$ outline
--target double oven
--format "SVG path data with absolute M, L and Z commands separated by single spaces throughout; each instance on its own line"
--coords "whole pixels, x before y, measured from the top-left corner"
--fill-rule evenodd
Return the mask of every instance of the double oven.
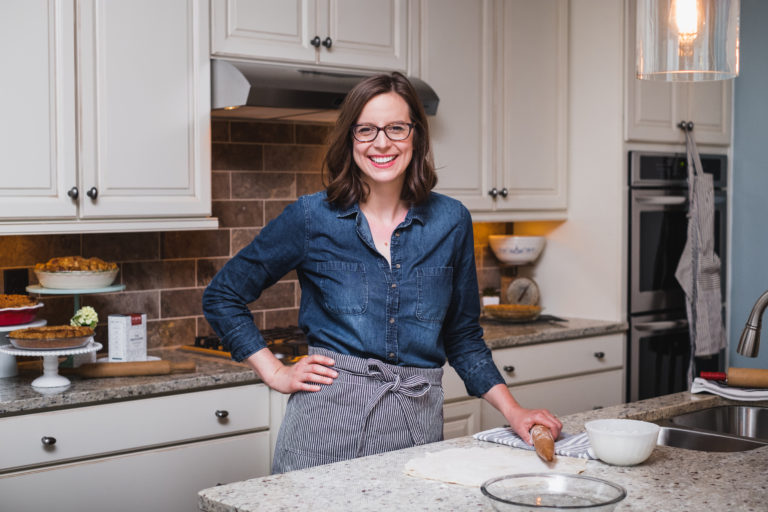
M 695 376 L 701 371 L 720 371 L 724 365 L 724 352 L 711 356 L 692 359 L 684 293 L 675 277 L 675 272 L 687 239 L 688 207 L 687 164 L 685 154 L 644 151 L 629 151 L 629 212 L 628 319 L 630 327 L 627 372 L 627 401 L 634 401 L 686 390 L 688 386 L 687 374 L 690 364 L 694 365 L 692 372 Z M 715 251 L 721 259 L 721 280 L 723 303 L 725 305 L 725 289 L 727 209 L 727 155 L 701 154 L 703 172 L 713 174 L 715 193 L 714 239 Z

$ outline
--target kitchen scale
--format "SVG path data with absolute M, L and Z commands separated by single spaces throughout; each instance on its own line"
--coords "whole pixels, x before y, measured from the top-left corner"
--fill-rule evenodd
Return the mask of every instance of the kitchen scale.
M 541 297 L 538 285 L 531 277 L 519 274 L 519 267 L 531 264 L 536 260 L 543 249 L 545 240 L 543 237 L 535 236 L 491 235 L 489 239 L 490 246 L 500 263 L 501 269 L 500 304 L 530 305 L 534 306 L 539 305 Z
M 518 275 L 518 266 L 508 266 L 504 265 L 501 269 L 500 303 L 505 304 L 532 305 L 539 305 L 540 299 L 540 291 L 536 282 L 531 278 L 526 276 Z

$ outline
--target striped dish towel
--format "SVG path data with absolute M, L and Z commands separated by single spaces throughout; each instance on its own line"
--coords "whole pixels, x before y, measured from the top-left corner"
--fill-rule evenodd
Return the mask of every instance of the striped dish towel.
M 691 393 L 697 393 L 706 392 L 718 395 L 732 400 L 751 401 L 755 401 L 768 400 L 768 389 L 737 388 L 699 378 L 694 378 L 691 388 Z
M 588 436 L 586 432 L 578 434 L 569 434 L 561 432 L 560 436 L 555 443 L 555 453 L 562 456 L 586 459 L 596 459 L 591 450 Z M 534 450 L 533 446 L 528 444 L 524 441 L 509 427 L 497 427 L 473 435 L 474 438 L 482 441 L 493 442 L 505 445 L 528 450 Z

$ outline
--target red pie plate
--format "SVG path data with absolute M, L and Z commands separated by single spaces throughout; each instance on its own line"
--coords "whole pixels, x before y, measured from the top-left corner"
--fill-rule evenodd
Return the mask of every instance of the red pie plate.
M 33 306 L 13 308 L 8 308 L 0 309 L 0 326 L 5 326 L 20 325 L 33 322 L 37 314 L 37 309 L 43 307 L 44 303 L 39 303 Z

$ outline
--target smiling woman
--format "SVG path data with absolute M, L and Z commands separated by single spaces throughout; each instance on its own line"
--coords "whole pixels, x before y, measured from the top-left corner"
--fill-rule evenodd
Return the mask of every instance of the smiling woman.
M 525 440 L 534 423 L 548 426 L 556 438 L 562 425 L 549 411 L 523 409 L 510 394 L 483 341 L 471 217 L 462 203 L 431 191 L 436 182 L 425 113 L 411 84 L 399 73 L 370 76 L 348 94 L 332 134 L 324 163 L 327 191 L 301 197 L 268 225 L 213 278 L 203 297 L 204 314 L 236 361 L 245 360 L 270 388 L 291 394 L 274 451 L 273 472 L 284 472 L 439 441 L 443 435 L 442 367 L 448 361 L 462 378 L 470 395 L 485 397 Z M 302 287 L 299 323 L 307 338 L 310 355 L 287 367 L 269 351 L 248 307 L 267 288 L 293 269 Z

